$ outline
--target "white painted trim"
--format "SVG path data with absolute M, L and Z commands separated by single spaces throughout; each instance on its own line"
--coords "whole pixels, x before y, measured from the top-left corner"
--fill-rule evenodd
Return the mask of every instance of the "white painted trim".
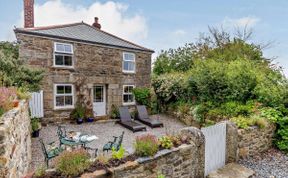
M 125 73 L 135 74 L 136 72 L 136 57 L 135 53 L 127 52 L 123 52 L 122 68 L 122 72 Z M 125 61 L 132 62 L 134 62 L 134 70 L 132 71 L 128 70 L 124 70 L 124 63 Z M 133 55 L 134 56 L 134 60 L 133 61 L 125 60 L 125 54 Z
M 122 103 L 124 106 L 135 105 L 136 104 L 135 97 L 134 95 L 133 99 L 134 97 L 134 101 L 132 102 L 125 103 L 124 100 L 124 89 L 126 86 L 132 86 L 134 90 L 134 88 L 137 86 L 133 85 L 123 85 L 122 90 Z M 126 94 L 130 94 L 130 93 L 125 93 Z M 133 94 L 131 91 L 132 96 Z
M 73 55 L 74 51 L 73 53 L 74 49 L 73 51 L 73 45 L 69 43 L 54 42 L 54 53 L 61 53 Z M 57 46 L 58 45 L 63 45 L 63 46 L 67 45 L 71 47 L 71 53 L 69 52 L 61 51 L 57 51 L 56 45 Z M 65 50 L 65 47 L 64 48 Z
M 72 44 L 66 43 L 54 42 L 53 57 L 53 67 L 57 68 L 61 68 L 66 69 L 64 68 L 70 69 L 74 69 L 74 49 Z M 56 57 L 55 57 L 56 55 L 71 56 L 72 58 L 72 66 L 60 65 L 56 65 Z M 71 45 L 72 53 L 68 53 L 57 51 L 56 50 L 56 46 L 57 44 L 70 45 Z
M 54 110 L 69 109 L 74 109 L 74 104 L 75 102 L 74 97 L 75 99 L 74 94 L 74 85 L 72 84 L 54 84 L 54 91 L 53 93 L 54 97 L 53 95 L 54 99 Z M 56 97 L 59 96 L 71 96 L 72 94 L 72 105 L 64 106 L 56 106 Z M 66 94 L 57 94 L 57 86 L 71 86 L 72 88 L 72 93 L 68 95 Z

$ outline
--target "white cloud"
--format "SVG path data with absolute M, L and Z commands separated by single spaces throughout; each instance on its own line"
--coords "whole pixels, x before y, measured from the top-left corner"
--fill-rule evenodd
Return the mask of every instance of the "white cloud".
M 186 35 L 186 31 L 181 29 L 179 29 L 173 32 L 173 34 L 177 36 L 181 36 Z
M 119 36 L 123 38 L 137 42 L 141 41 L 147 37 L 148 29 L 146 19 L 142 16 L 138 14 L 134 14 L 133 16 L 127 16 L 126 13 L 129 7 L 124 4 L 111 1 L 105 3 L 101 3 L 96 1 L 88 7 L 84 7 L 79 5 L 75 6 L 62 2 L 62 0 L 50 0 L 43 4 L 35 4 L 35 26 L 42 26 L 62 24 L 78 22 L 83 21 L 91 25 L 94 21 L 94 17 L 99 17 L 99 21 L 101 25 L 103 30 Z M 22 12 L 21 18 L 18 22 L 18 26 L 23 26 L 24 21 Z
M 222 25 L 225 27 L 242 27 L 242 28 L 246 26 L 248 27 L 252 27 L 256 25 L 260 20 L 259 18 L 250 16 L 246 16 L 248 17 L 244 17 L 235 19 L 227 17 L 222 21 Z

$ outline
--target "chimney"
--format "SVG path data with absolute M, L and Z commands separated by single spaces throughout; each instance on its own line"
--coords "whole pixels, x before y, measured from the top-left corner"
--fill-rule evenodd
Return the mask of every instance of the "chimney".
M 33 28 L 34 26 L 34 0 L 24 0 L 24 28 Z
M 91 25 L 94 26 L 96 28 L 101 29 L 101 24 L 99 24 L 98 19 L 99 21 L 98 17 L 95 17 L 94 23 Z

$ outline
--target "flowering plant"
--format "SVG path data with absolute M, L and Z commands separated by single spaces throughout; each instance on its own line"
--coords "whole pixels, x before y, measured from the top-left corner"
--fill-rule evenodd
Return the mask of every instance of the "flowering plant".
M 17 100 L 17 91 L 16 89 L 11 87 L 12 88 L 0 87 L 0 109 L 3 113 L 2 114 L 7 111 L 13 108 L 13 102 L 16 98 Z

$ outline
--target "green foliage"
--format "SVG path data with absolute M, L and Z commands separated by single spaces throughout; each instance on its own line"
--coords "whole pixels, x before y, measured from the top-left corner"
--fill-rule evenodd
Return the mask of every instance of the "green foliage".
M 288 153 L 288 117 L 282 117 L 278 118 L 278 129 L 276 133 L 276 138 L 275 143 L 277 147 L 281 150 L 286 151 L 284 152 Z
M 125 151 L 125 150 L 122 145 L 121 145 L 118 151 L 117 152 L 113 146 L 112 151 L 112 158 L 115 159 L 120 160 L 124 157 Z
M 169 136 L 163 136 L 158 139 L 160 147 L 167 149 L 171 149 L 173 146 L 173 142 Z
M 150 89 L 148 88 L 134 88 L 133 91 L 134 97 L 135 95 L 135 100 L 136 100 L 138 104 L 148 106 L 150 105 Z
M 40 86 L 40 83 L 43 78 L 43 72 L 45 71 L 33 69 L 25 65 L 23 60 L 22 62 L 19 58 L 18 45 L 14 43 L 6 42 L 0 42 L 0 82 L 1 80 L 0 86 L 4 86 L 8 87 L 11 86 L 24 87 L 28 89 L 30 91 L 35 91 L 39 90 Z
M 4 109 L 0 107 L 0 117 L 5 113 Z
M 119 118 L 120 117 L 120 113 L 119 112 L 118 107 L 113 104 L 112 104 L 111 108 L 110 117 L 113 119 Z
M 268 122 L 267 122 L 266 118 L 263 118 L 258 115 L 253 115 L 249 117 L 239 116 L 231 118 L 230 120 L 236 124 L 238 128 L 245 129 L 249 128 L 251 126 L 257 126 L 261 129 L 266 128 L 268 126 Z
M 83 119 L 85 115 L 85 106 L 84 108 L 81 104 L 77 104 L 73 111 L 72 111 L 70 115 L 75 119 L 82 118 Z
M 31 118 L 31 122 L 32 132 L 37 131 L 39 130 L 41 126 L 40 123 L 40 118 L 34 117 L 35 118 Z
M 69 152 L 71 151 L 66 151 L 64 152 L 56 158 L 56 162 L 55 166 L 56 170 L 64 176 L 77 176 L 84 172 L 84 171 L 90 167 L 91 163 L 89 160 L 89 155 L 86 151 L 82 150 L 76 150 L 76 151 Z
M 37 168 L 33 176 L 33 177 L 40 178 L 45 176 L 46 172 L 46 167 L 45 166 L 41 166 Z
M 274 123 L 278 123 L 276 122 L 279 121 L 283 116 L 281 112 L 273 108 L 268 107 L 264 107 L 266 108 L 263 108 L 259 111 L 261 111 L 261 116 L 268 119 L 269 120 Z
M 163 173 L 158 173 L 157 176 L 157 178 L 165 178 L 165 175 L 161 174 Z
M 160 55 L 156 58 L 153 69 L 153 73 L 157 75 L 173 72 L 184 72 L 190 69 L 193 64 L 193 56 L 192 58 L 193 50 L 193 46 L 187 43 L 184 47 L 180 47 L 176 49 L 170 49 L 167 51 L 162 51 Z
M 175 102 L 175 101 L 186 98 L 188 99 L 186 93 L 187 95 L 187 91 L 186 82 L 187 80 L 184 74 L 176 73 L 169 73 L 171 74 L 160 75 L 162 76 L 154 77 L 152 80 L 152 84 L 153 86 L 158 99 L 163 103 Z
M 156 137 L 153 135 L 147 134 L 145 135 L 144 135 L 136 137 L 136 141 L 134 145 L 135 149 L 135 153 L 139 156 L 142 157 L 149 156 L 153 156 L 157 153 L 159 149 L 158 145 L 158 141 Z

